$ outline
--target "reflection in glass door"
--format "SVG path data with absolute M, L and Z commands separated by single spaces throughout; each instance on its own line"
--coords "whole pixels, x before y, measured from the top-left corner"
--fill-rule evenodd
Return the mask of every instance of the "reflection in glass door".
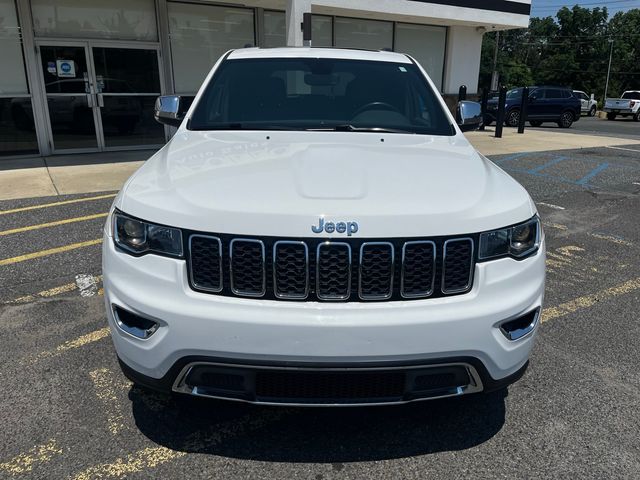
M 53 151 L 94 151 L 140 147 L 159 146 L 165 142 L 164 127 L 153 119 L 153 109 L 156 97 L 161 94 L 158 59 L 158 50 L 154 48 L 128 48 L 80 42 L 64 43 L 44 42 L 38 46 L 46 95 Z
M 54 151 L 77 149 L 98 149 L 98 143 L 94 110 L 94 99 L 91 89 L 89 65 L 87 58 L 87 50 L 85 46 L 74 46 L 40 45 L 40 58 L 42 69 Z
M 116 147 L 127 147 L 147 145 L 160 145 L 165 142 L 164 127 L 153 119 L 154 102 L 161 92 L 157 50 L 153 49 L 122 48 L 93 46 L 92 53 L 96 77 L 96 91 L 105 148 Z

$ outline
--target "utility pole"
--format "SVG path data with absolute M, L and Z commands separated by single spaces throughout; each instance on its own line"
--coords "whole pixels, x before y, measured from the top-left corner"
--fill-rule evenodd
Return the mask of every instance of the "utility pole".
M 490 90 L 495 92 L 498 88 L 498 84 L 499 80 L 498 75 L 497 68 L 498 52 L 499 48 L 500 30 L 496 31 L 495 44 L 494 56 L 493 67 Z
M 610 75 L 612 59 L 613 47 L 614 40 L 610 37 L 608 40 L 610 44 L 610 56 L 609 60 L 607 76 L 603 104 L 603 106 L 608 94 L 608 90 Z

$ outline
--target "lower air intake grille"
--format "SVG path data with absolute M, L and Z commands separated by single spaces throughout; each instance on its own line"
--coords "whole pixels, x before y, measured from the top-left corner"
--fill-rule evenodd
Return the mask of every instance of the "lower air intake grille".
M 336 399 L 396 398 L 402 398 L 405 386 L 405 376 L 402 371 L 395 372 L 347 373 L 325 373 L 267 372 L 258 372 L 256 379 L 256 397 L 264 399 L 275 398 L 327 400 Z

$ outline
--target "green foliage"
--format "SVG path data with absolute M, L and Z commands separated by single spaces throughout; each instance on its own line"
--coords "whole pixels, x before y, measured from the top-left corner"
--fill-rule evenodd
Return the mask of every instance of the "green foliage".
M 627 89 L 640 89 L 640 9 L 619 12 L 610 19 L 606 7 L 589 9 L 576 6 L 572 8 L 563 7 L 557 12 L 556 17 L 532 18 L 528 29 L 523 29 L 500 32 L 497 66 L 501 82 L 509 87 L 540 84 L 552 84 L 565 86 L 595 94 L 597 98 L 603 98 L 611 45 L 609 39 L 613 40 L 613 53 L 608 96 L 617 96 Z M 496 41 L 496 32 L 484 35 L 480 74 L 480 88 L 488 88 L 490 84 Z

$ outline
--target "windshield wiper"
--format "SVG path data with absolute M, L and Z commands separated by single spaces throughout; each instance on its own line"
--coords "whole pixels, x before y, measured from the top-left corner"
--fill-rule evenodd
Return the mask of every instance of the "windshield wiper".
M 211 130 L 281 130 L 285 131 L 290 130 L 303 130 L 299 127 L 288 126 L 278 125 L 259 125 L 245 124 L 237 122 L 231 123 L 215 124 L 208 126 L 202 129 Z
M 329 127 L 309 128 L 305 130 L 312 131 L 327 131 L 350 132 L 362 132 L 385 133 L 415 134 L 416 132 L 412 131 L 392 128 L 380 127 L 356 127 L 352 125 L 348 124 L 341 124 Z

